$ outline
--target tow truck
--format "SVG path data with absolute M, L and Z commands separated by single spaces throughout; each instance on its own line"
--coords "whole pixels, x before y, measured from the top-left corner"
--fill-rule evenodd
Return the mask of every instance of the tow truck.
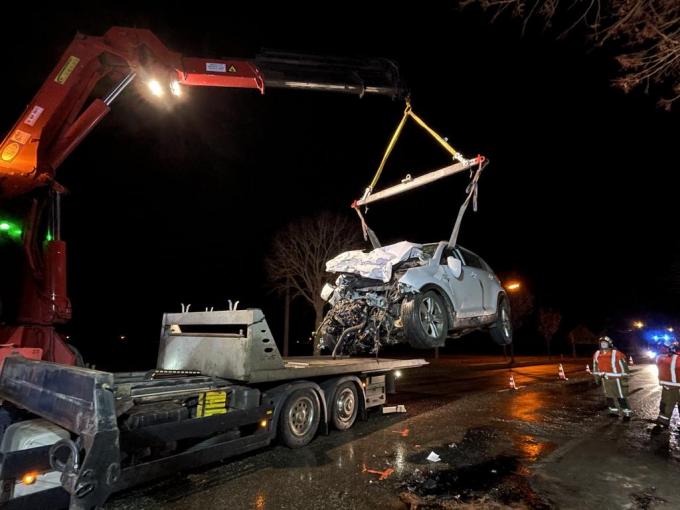
M 293 449 L 307 445 L 319 431 L 350 429 L 358 417 L 365 419 L 369 409 L 384 404 L 401 370 L 426 365 L 423 359 L 392 360 L 379 358 L 281 357 L 262 310 L 256 309 L 169 313 L 164 315 L 156 369 L 144 372 L 114 373 L 82 367 L 76 351 L 55 328 L 72 317 L 66 282 L 66 244 L 61 237 L 61 196 L 64 189 L 56 180 L 56 169 L 111 110 L 111 105 L 129 84 L 142 82 L 153 96 L 179 96 L 186 86 L 209 86 L 253 89 L 280 88 L 329 91 L 402 97 L 406 93 L 395 64 L 382 59 L 341 59 L 272 52 L 263 53 L 252 60 L 185 57 L 167 48 L 151 31 L 114 26 L 100 38 L 78 34 L 0 146 L 0 200 L 27 196 L 31 201 L 22 236 L 27 263 L 17 325 L 0 326 L 0 414 L 2 438 L 0 444 L 0 507 L 11 509 L 53 508 L 88 509 L 102 506 L 112 493 L 185 469 L 193 468 L 268 445 L 276 438 Z M 93 92 L 109 85 L 105 95 L 90 101 Z

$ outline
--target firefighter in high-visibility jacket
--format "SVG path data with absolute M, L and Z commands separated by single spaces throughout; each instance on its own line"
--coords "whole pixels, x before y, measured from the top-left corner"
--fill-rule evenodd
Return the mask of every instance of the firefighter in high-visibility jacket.
M 680 404 L 680 362 L 678 354 L 680 350 L 680 346 L 676 341 L 668 346 L 662 353 L 657 356 L 656 361 L 658 372 L 658 377 L 662 390 L 659 414 L 657 421 L 657 425 L 662 428 L 668 428 L 675 406 Z
M 592 373 L 597 384 L 602 384 L 609 412 L 613 416 L 623 416 L 624 420 L 629 420 L 633 414 L 628 402 L 628 382 L 630 371 L 624 354 L 614 348 L 611 338 L 604 336 L 599 339 L 599 350 L 593 355 L 593 368 Z

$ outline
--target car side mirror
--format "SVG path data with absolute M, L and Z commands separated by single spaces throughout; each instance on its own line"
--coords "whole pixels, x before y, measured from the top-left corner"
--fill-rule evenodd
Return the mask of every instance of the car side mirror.
M 447 264 L 453 273 L 456 278 L 460 278 L 462 271 L 462 264 L 460 260 L 452 256 L 447 256 Z

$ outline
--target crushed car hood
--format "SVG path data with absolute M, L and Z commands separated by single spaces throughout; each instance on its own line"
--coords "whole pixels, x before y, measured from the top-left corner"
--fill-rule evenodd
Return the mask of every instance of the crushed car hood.
M 389 282 L 392 277 L 392 267 L 399 263 L 422 255 L 422 245 L 406 241 L 402 241 L 397 243 L 375 249 L 369 252 L 358 250 L 343 252 L 326 263 L 326 271 L 333 273 L 347 273 L 356 274 L 368 278 Z

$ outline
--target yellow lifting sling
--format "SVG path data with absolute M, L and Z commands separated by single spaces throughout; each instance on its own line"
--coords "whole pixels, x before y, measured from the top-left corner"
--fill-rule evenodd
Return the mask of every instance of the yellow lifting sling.
M 457 241 L 461 222 L 470 200 L 473 200 L 473 209 L 477 211 L 477 186 L 481 172 L 488 162 L 482 155 L 468 160 L 454 148 L 422 119 L 414 113 L 409 100 L 407 98 L 403 116 L 387 147 L 373 179 L 359 200 L 355 200 L 352 206 L 359 216 L 365 239 L 369 238 L 374 248 L 378 248 L 380 244 L 376 235 L 368 226 L 360 208 L 369 204 L 407 191 L 469 169 L 476 165 L 478 169 L 471 174 L 471 181 L 466 190 L 467 196 L 460 209 L 448 243 L 454 247 Z M 409 175 L 398 184 L 374 193 L 375 188 L 389 158 L 409 117 L 413 120 L 436 140 L 453 158 L 456 163 L 413 178 Z
M 360 219 L 365 238 L 369 237 L 374 247 L 380 246 L 376 236 L 368 226 L 362 213 L 360 207 L 404 192 L 469 169 L 477 164 L 477 169 L 471 176 L 471 181 L 466 191 L 468 195 L 459 212 L 449 243 L 455 245 L 463 214 L 471 199 L 474 199 L 474 207 L 476 211 L 477 185 L 481 171 L 486 165 L 487 161 L 482 155 L 468 160 L 450 145 L 447 140 L 439 135 L 418 116 L 413 111 L 409 100 L 407 100 L 403 116 L 390 140 L 379 166 L 370 184 L 365 190 L 363 196 L 352 204 Z M 397 142 L 409 117 L 411 118 L 438 142 L 453 158 L 456 163 L 414 178 L 409 175 L 398 184 L 377 192 L 373 192 L 384 169 L 385 165 Z

